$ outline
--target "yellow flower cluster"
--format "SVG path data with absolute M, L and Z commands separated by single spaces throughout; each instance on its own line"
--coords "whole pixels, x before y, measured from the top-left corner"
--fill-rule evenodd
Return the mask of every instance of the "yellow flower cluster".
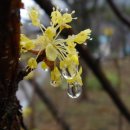
M 62 77 L 64 77 L 69 85 L 69 93 L 74 97 L 78 96 L 76 94 L 79 90 L 77 87 L 75 88 L 72 87 L 77 86 L 81 88 L 82 84 L 81 73 L 82 73 L 82 69 L 83 68 L 79 67 L 78 53 L 75 47 L 77 43 L 78 44 L 83 44 L 86 40 L 90 39 L 91 30 L 87 29 L 83 31 L 76 35 L 69 36 L 65 39 L 59 38 L 59 36 L 63 29 L 72 27 L 69 24 L 74 18 L 71 16 L 76 12 L 72 11 L 72 13 L 62 13 L 57 9 L 54 8 L 52 13 L 51 14 L 51 21 L 50 26 L 46 28 L 45 26 L 40 23 L 38 10 L 37 12 L 34 8 L 30 10 L 29 15 L 33 25 L 39 27 L 43 33 L 35 39 L 31 39 L 27 38 L 28 37 L 23 34 L 21 34 L 21 52 L 24 53 L 31 50 L 35 50 L 36 49 L 38 53 L 35 59 L 31 57 L 28 61 L 28 67 L 32 70 L 36 68 L 37 66 L 37 59 L 41 52 L 45 50 L 46 57 L 48 61 L 50 61 L 54 62 L 54 66 L 52 70 L 51 71 L 51 84 L 56 87 L 60 85 L 62 82 Z M 49 67 L 43 59 L 42 66 L 43 69 L 49 68 Z M 30 78 L 30 74 L 25 78 Z M 32 76 L 32 71 L 31 73 L 31 78 Z

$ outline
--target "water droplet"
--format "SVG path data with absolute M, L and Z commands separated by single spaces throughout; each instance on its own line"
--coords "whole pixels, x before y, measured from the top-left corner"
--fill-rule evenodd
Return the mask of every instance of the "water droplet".
M 52 80 L 51 82 L 50 80 L 50 84 L 54 87 L 57 87 L 58 85 L 56 81 Z
M 67 91 L 69 91 L 67 93 L 69 97 L 73 98 L 77 98 L 81 95 L 82 89 L 82 87 L 77 83 L 73 84 L 69 84 L 68 87 Z
M 48 70 L 49 72 L 49 68 L 47 68 L 43 70 L 47 72 Z
M 85 41 L 84 45 L 87 46 L 87 43 Z
M 74 67 L 73 70 L 71 70 L 71 72 L 68 70 L 68 68 L 62 70 L 62 74 L 65 79 L 73 79 L 76 74 L 76 72 L 78 71 L 74 70 Z M 72 72 L 72 71 L 74 71 Z
M 65 11 L 68 12 L 68 8 L 66 8 Z
M 71 14 L 74 14 L 75 12 L 75 10 L 73 10 Z
M 93 40 L 93 38 L 88 39 L 91 40 Z

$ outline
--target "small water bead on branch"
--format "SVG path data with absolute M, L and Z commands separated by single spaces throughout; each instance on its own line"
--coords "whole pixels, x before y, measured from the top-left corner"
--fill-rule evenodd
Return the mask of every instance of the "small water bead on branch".
M 39 14 L 37 10 L 33 8 L 29 11 L 29 15 L 33 26 L 39 27 L 39 29 L 41 29 L 42 34 L 35 39 L 30 39 L 26 36 L 23 34 L 21 34 L 21 43 L 20 41 L 21 49 L 21 53 L 25 53 L 28 52 L 32 53 L 36 55 L 35 58 L 31 57 L 29 58 L 27 66 L 32 71 L 36 68 L 38 63 L 42 61 L 44 61 L 42 64 L 42 68 L 45 70 L 49 68 L 50 68 L 51 74 L 51 80 L 50 84 L 55 87 L 57 87 L 61 85 L 63 76 L 69 85 L 68 90 L 68 94 L 72 96 L 69 96 L 75 98 L 79 96 L 81 92 L 82 81 L 81 77 L 81 73 L 82 73 L 81 69 L 82 68 L 78 69 L 79 64 L 78 53 L 76 49 L 76 45 L 78 44 L 82 44 L 86 42 L 86 40 L 90 39 L 91 30 L 89 29 L 84 30 L 79 33 L 75 35 L 68 36 L 68 38 L 64 39 L 60 37 L 59 36 L 62 31 L 66 28 L 71 28 L 70 23 L 75 19 L 71 16 L 76 12 L 74 11 L 70 12 L 69 14 L 67 10 L 65 13 L 61 13 L 63 12 L 57 8 L 53 8 L 53 12 L 51 14 L 51 22 L 50 26 L 46 28 L 45 26 L 40 23 Z M 32 72 L 28 74 L 31 75 L 26 77 L 32 77 Z M 43 57 L 41 52 L 45 53 Z M 36 52 L 36 53 L 33 52 L 37 51 Z M 58 60 L 58 65 L 57 63 Z
M 56 87 L 60 86 L 61 82 L 61 74 L 58 68 L 59 67 L 54 67 L 54 68 L 51 72 L 51 79 L 50 84 L 55 87 Z
M 50 83 L 53 87 L 58 87 L 59 86 L 55 80 L 51 80 Z
M 83 45 L 87 46 L 87 45 L 86 41 Z

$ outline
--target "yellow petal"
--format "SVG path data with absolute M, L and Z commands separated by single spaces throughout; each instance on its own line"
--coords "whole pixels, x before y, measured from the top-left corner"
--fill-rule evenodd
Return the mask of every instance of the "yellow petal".
M 57 57 L 57 51 L 53 45 L 49 44 L 46 48 L 46 53 L 47 59 L 51 61 L 55 61 Z
M 88 38 L 89 40 L 91 31 L 90 29 L 86 29 L 86 30 L 80 32 L 80 33 L 75 36 L 75 40 L 73 40 L 79 44 L 81 44 L 84 43 Z
M 32 40 L 31 40 L 26 36 L 23 34 L 21 34 L 20 37 L 20 44 L 22 47 L 23 48 L 27 50 L 30 50 L 35 48 L 35 45 Z
M 76 55 L 72 55 L 71 58 L 72 62 L 76 64 L 77 66 L 79 63 L 78 56 Z
M 48 38 L 49 36 L 49 39 L 54 39 L 52 38 L 56 35 L 56 31 L 54 27 L 48 27 L 45 32 L 45 34 Z
M 40 25 L 39 14 L 37 10 L 33 8 L 31 10 L 30 8 L 29 15 L 30 19 L 32 20 L 32 24 L 35 26 L 39 26 Z
M 41 35 L 43 36 L 39 36 L 35 41 L 36 45 L 39 47 L 40 47 L 44 50 L 47 46 L 50 41 L 49 40 L 45 35 Z
M 32 69 L 36 68 L 37 66 L 37 62 L 35 58 L 30 58 L 28 61 L 28 66 Z
M 72 15 L 67 13 L 63 14 L 63 19 L 64 23 L 70 23 L 72 20 Z
M 82 73 L 82 67 L 80 67 L 79 72 L 80 76 Z
M 41 63 L 41 68 L 45 70 L 46 69 L 48 68 L 47 64 L 44 62 Z
M 58 22 L 62 17 L 62 13 L 61 15 L 60 11 L 56 10 L 57 11 L 53 11 L 51 14 L 51 18 L 53 19 L 51 19 L 53 24 L 54 24 L 54 25 L 58 23 Z
M 60 30 L 62 30 L 66 28 L 68 29 L 69 28 L 73 28 L 69 25 L 67 24 L 63 24 L 60 26 Z

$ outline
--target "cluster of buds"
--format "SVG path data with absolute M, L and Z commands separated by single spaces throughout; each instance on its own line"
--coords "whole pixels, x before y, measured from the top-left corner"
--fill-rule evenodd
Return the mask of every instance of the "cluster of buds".
M 46 27 L 42 24 L 40 23 L 39 14 L 37 10 L 33 8 L 29 10 L 29 15 L 33 25 L 37 27 L 41 30 L 42 34 L 36 37 L 38 38 L 34 39 L 30 39 L 26 36 L 23 34 L 21 34 L 21 43 L 20 41 L 21 49 L 21 53 L 31 52 L 31 53 L 35 52 L 36 56 L 37 57 L 30 57 L 28 60 L 27 67 L 31 70 L 29 74 L 24 78 L 29 79 L 33 77 L 33 70 L 37 68 L 38 60 L 38 58 L 44 51 L 45 55 L 42 61 L 41 66 L 44 70 L 50 68 L 51 81 L 50 82 L 52 86 L 57 87 L 61 85 L 63 77 L 65 79 L 68 85 L 68 95 L 73 98 L 77 98 L 80 94 L 82 89 L 82 85 L 83 85 L 81 77 L 82 69 L 79 64 L 79 58 L 78 53 L 76 49 L 76 44 L 82 44 L 86 42 L 86 40 L 90 39 L 90 35 L 91 31 L 90 29 L 87 29 L 75 35 L 71 35 L 67 37 L 69 38 L 63 39 L 59 37 L 59 36 L 63 29 L 70 28 L 72 27 L 68 24 L 71 23 L 74 18 L 72 16 L 75 12 L 74 10 L 70 13 L 67 12 L 63 13 L 57 8 L 53 8 L 53 12 L 51 14 L 51 19 L 50 26 Z M 50 65 L 50 63 L 52 64 L 54 65 Z

